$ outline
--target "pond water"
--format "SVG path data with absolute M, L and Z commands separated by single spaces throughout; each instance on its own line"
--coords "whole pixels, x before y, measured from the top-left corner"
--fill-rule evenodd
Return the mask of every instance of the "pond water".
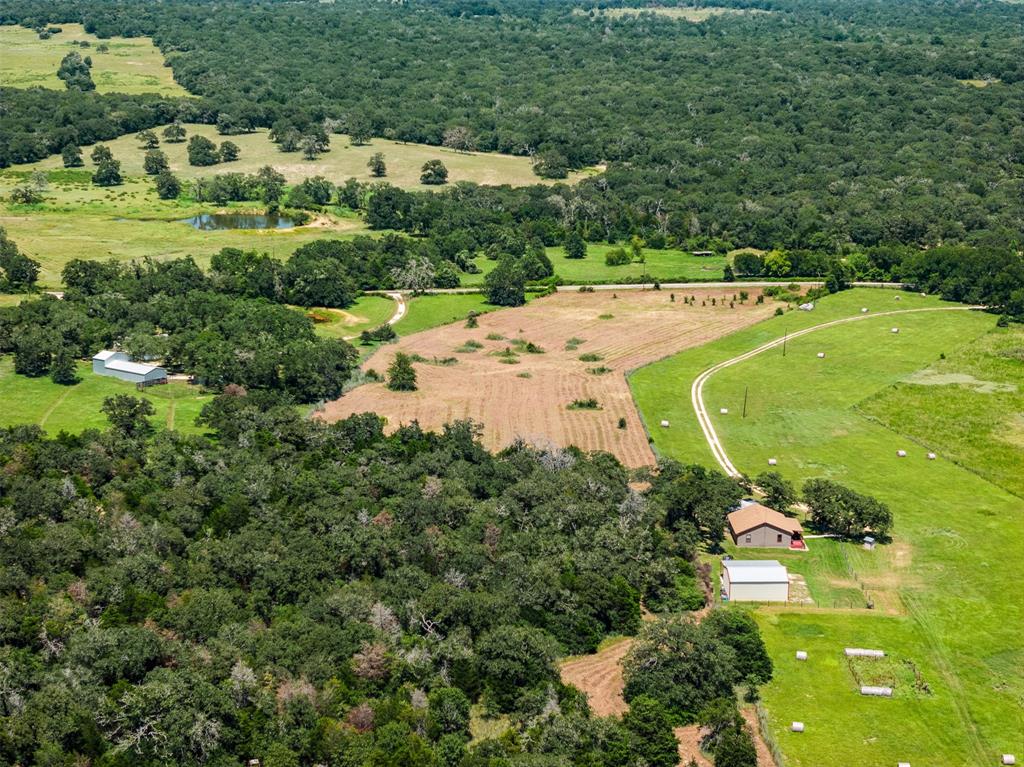
M 293 219 L 275 214 L 215 213 L 205 213 L 181 220 L 194 228 L 203 231 L 226 230 L 279 229 L 287 229 L 292 228 L 296 225 Z

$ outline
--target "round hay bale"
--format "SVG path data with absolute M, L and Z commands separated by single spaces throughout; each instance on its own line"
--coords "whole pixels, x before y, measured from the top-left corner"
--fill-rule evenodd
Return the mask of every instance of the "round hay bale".
M 769 466 L 773 466 L 777 465 L 777 459 L 773 458 L 769 458 L 768 460 L 768 464 Z
M 818 358 L 821 359 L 825 358 L 825 353 L 823 352 L 818 352 L 817 355 Z
M 729 412 L 728 408 L 720 408 L 720 414 L 724 415 L 729 413 L 727 412 Z
M 902 458 L 907 456 L 907 452 L 904 450 L 897 450 L 897 456 Z
M 1009 754 L 1003 754 L 1002 757 L 1002 765 L 1015 765 L 1016 763 L 1015 755 Z
M 898 327 L 894 327 L 891 329 L 891 333 L 896 334 L 897 334 L 900 332 Z
M 801 733 L 805 731 L 805 726 L 803 722 L 795 721 L 791 725 L 791 731 L 795 733 Z
M 806 661 L 808 657 L 807 651 L 798 650 L 795 655 L 796 659 L 800 661 Z
M 668 428 L 669 426 L 669 421 L 667 420 L 661 420 L 660 425 L 660 426 L 664 428 Z
M 869 311 L 867 307 L 862 307 L 860 311 L 862 312 L 860 313 L 866 313 Z
M 937 456 L 934 452 L 929 452 L 927 455 L 928 460 L 936 460 Z

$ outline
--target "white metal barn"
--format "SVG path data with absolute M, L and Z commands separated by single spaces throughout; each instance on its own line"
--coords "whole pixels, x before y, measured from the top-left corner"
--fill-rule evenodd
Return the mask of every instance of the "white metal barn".
M 92 361 L 94 374 L 114 377 L 134 383 L 146 385 L 157 383 L 165 383 L 167 379 L 166 369 L 158 366 L 138 363 L 130 361 L 128 355 L 123 352 L 104 350 L 95 355 Z
M 781 602 L 788 602 L 789 590 L 788 571 L 777 560 L 724 560 L 721 581 L 721 593 L 724 601 Z

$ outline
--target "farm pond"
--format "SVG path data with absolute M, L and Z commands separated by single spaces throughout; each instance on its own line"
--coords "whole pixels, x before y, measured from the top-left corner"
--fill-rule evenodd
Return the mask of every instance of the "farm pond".
M 204 213 L 180 220 L 198 230 L 204 231 L 227 230 L 282 229 L 287 229 L 295 227 L 296 223 L 293 219 L 275 214 L 217 213 Z

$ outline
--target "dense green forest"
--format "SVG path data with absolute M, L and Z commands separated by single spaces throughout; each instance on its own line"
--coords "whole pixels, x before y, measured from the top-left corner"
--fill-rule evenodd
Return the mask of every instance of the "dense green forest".
M 227 134 L 267 125 L 279 136 L 328 130 L 439 144 L 457 127 L 460 145 L 534 155 L 541 173 L 605 161 L 609 170 L 586 184 L 632 211 L 635 228 L 724 237 L 739 245 L 833 249 L 849 242 L 927 244 L 954 241 L 1020 243 L 1024 167 L 1024 63 L 1019 55 L 1024 5 L 988 3 L 775 0 L 749 4 L 764 12 L 718 16 L 697 24 L 648 14 L 615 19 L 576 3 L 542 3 L 525 0 L 385 3 L 129 2 L 10 0 L 0 5 L 0 21 L 33 26 L 77 20 L 99 35 L 150 35 L 165 53 L 178 81 L 200 98 L 185 104 L 142 98 L 131 108 L 95 93 L 64 94 L 68 107 L 39 116 L 39 96 L 6 90 L 0 165 L 32 158 L 125 126 L 145 127 L 169 107 L 216 124 Z M 69 113 L 96 112 L 101 125 L 81 128 Z M 992 83 L 974 88 L 965 80 Z
M 514 445 L 496 456 L 485 451 L 468 421 L 428 434 L 412 424 L 385 438 L 380 417 L 365 413 L 330 426 L 305 420 L 270 396 L 235 390 L 207 404 L 202 417 L 212 436 L 155 435 L 131 397 L 121 395 L 108 404 L 112 430 L 46 439 L 35 426 L 0 431 L 0 641 L 0 763 L 50 766 L 237 765 L 256 757 L 267 767 L 306 765 L 499 767 L 506 765 L 617 767 L 675 763 L 671 725 L 697 720 L 710 704 L 730 706 L 733 684 L 757 685 L 771 678 L 771 665 L 751 618 L 726 611 L 699 626 L 672 617 L 639 644 L 627 694 L 635 709 L 623 720 L 593 718 L 581 693 L 560 683 L 555 660 L 563 654 L 592 651 L 606 634 L 638 631 L 641 600 L 658 611 L 700 608 L 706 598 L 691 561 L 702 535 L 698 520 L 722 527 L 726 506 L 741 490 L 724 476 L 675 468 L 646 497 L 628 488 L 628 472 L 610 455 Z M 501 717 L 494 736 L 469 744 L 470 706 L 476 716 Z M 648 662 L 667 652 L 658 632 L 677 642 L 654 677 Z M 676 688 L 666 679 L 698 679 Z

